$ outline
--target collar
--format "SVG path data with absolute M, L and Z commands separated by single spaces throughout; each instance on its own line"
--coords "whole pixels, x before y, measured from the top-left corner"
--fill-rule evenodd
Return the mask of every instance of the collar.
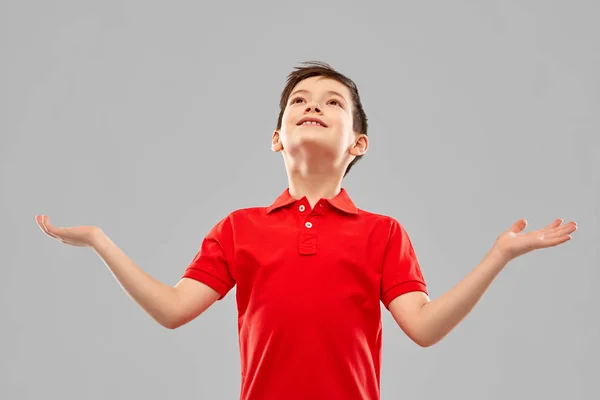
M 337 196 L 331 199 L 324 199 L 332 206 L 344 212 L 351 214 L 357 214 L 358 210 L 345 189 L 342 187 Z M 300 200 L 304 199 L 305 197 L 301 199 L 296 199 L 291 196 L 288 188 L 287 187 L 267 209 L 267 214 L 268 214 L 275 210 L 286 206 Z

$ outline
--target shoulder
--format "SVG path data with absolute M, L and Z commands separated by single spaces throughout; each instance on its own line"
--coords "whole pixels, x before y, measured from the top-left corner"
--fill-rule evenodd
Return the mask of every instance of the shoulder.
M 254 225 L 261 222 L 266 217 L 266 207 L 248 207 L 246 208 L 240 208 L 230 212 L 218 220 L 212 229 L 213 232 L 226 233 L 239 229 L 249 224 Z
M 386 229 L 390 231 L 398 228 L 402 228 L 401 223 L 395 218 L 389 215 L 373 212 L 358 208 L 357 217 L 367 222 L 371 222 L 380 229 Z
M 235 224 L 260 220 L 266 218 L 267 214 L 267 207 L 261 206 L 255 206 L 253 207 L 239 208 L 229 213 L 226 218 L 230 223 Z
M 407 231 L 402 223 L 396 218 L 389 215 L 367 211 L 360 209 L 358 211 L 358 217 L 363 219 L 364 221 L 368 221 L 365 226 L 369 226 L 372 228 L 364 230 L 368 232 L 379 241 L 384 241 L 388 243 L 411 243 L 411 240 Z

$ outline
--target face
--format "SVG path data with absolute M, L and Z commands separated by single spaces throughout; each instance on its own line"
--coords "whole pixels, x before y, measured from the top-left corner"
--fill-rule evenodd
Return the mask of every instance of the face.
M 334 167 L 344 168 L 355 156 L 364 154 L 369 143 L 365 135 L 357 135 L 353 130 L 353 107 L 349 89 L 338 81 L 322 77 L 313 77 L 301 81 L 292 91 L 287 103 L 282 119 L 282 125 L 280 130 L 274 132 L 272 145 L 274 151 L 282 151 L 287 161 L 306 161 L 317 162 L 329 168 Z

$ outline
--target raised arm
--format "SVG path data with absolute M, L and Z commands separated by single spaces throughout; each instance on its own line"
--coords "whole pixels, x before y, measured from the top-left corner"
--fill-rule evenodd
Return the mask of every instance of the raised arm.
M 92 248 L 103 261 L 125 292 L 148 314 L 161 325 L 169 329 L 174 329 L 183 325 L 197 317 L 215 302 L 219 297 L 219 293 L 203 283 L 190 279 L 184 278 L 174 287 L 165 284 L 155 279 L 135 264 L 100 228 L 92 226 L 81 226 L 69 228 L 58 228 L 49 223 L 48 216 L 37 216 L 36 220 L 41 229 L 50 237 L 69 245 Z
M 437 343 L 453 330 L 472 310 L 482 297 L 497 276 L 511 260 L 534 250 L 557 246 L 570 240 L 577 227 L 575 221 L 564 224 L 562 219 L 557 219 L 545 228 L 527 233 L 522 233 L 528 223 L 524 218 L 512 224 L 511 228 L 501 234 L 479 265 L 450 290 L 431 302 L 428 296 L 421 292 L 412 292 L 399 296 L 390 303 L 389 309 L 394 319 L 404 332 L 416 343 L 423 347 L 428 347 Z

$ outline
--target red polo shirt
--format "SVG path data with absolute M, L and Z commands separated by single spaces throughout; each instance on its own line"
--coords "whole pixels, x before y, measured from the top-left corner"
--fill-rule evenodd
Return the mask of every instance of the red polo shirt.
M 239 342 L 241 361 L 241 400 L 374 400 L 380 398 L 381 336 L 382 330 L 380 301 L 386 308 L 396 296 L 413 291 L 428 291 L 407 232 L 395 219 L 357 209 L 344 189 L 333 199 L 321 199 L 312 210 L 306 198 L 294 200 L 286 189 L 271 206 L 236 210 L 219 222 L 205 238 L 198 253 L 182 276 L 203 282 L 221 293 L 220 301 L 236 284 Z

